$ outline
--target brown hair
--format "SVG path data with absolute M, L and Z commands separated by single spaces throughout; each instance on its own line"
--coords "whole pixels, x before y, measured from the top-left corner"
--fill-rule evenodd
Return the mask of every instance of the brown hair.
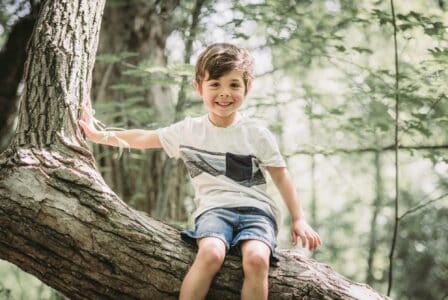
M 208 72 L 209 76 L 208 80 L 213 79 L 217 79 L 222 76 L 233 70 L 239 70 L 243 71 L 243 79 L 245 86 L 245 94 L 247 94 L 247 88 L 248 84 L 253 78 L 253 59 L 247 50 L 235 46 L 227 43 L 216 43 L 207 47 L 200 55 L 196 64 L 195 70 L 196 72 L 195 79 L 198 84 L 202 84 L 202 82 L 205 78 L 206 72 Z

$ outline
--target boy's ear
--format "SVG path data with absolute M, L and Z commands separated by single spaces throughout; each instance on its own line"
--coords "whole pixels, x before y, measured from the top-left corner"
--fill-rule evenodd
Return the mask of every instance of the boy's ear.
M 195 90 L 197 91 L 200 96 L 202 96 L 202 89 L 200 84 L 199 84 L 195 79 L 193 83 L 194 83 Z
M 245 94 L 247 95 L 252 88 L 252 80 L 249 80 L 247 83 L 246 91 Z

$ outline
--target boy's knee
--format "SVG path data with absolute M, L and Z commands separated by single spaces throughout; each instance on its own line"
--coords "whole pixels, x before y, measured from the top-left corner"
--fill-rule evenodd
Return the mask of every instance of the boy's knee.
M 197 255 L 199 259 L 209 267 L 214 267 L 219 269 L 224 261 L 226 252 L 226 248 L 224 243 L 220 240 L 216 238 L 217 239 L 211 239 L 205 240 L 200 242 L 199 250 Z
M 249 252 L 243 260 L 243 267 L 245 271 L 246 272 L 259 274 L 262 273 L 266 273 L 269 269 L 269 258 L 255 251 L 253 252 Z
M 246 249 L 243 253 L 243 267 L 245 274 L 264 275 L 268 273 L 269 269 L 269 261 L 270 251 L 266 251 L 266 249 L 253 247 Z

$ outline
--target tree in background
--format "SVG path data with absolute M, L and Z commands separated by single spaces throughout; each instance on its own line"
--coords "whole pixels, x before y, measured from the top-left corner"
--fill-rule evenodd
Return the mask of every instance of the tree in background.
M 39 2 L 29 1 L 21 1 L 14 6 L 14 0 L 11 4 L 4 0 L 0 2 L 1 27 L 4 34 L 9 34 L 5 42 L 1 42 L 0 61 L 1 70 L 0 75 L 0 107 L 2 108 L 0 112 L 0 151 L 6 147 L 12 134 L 13 121 L 16 116 L 17 96 L 19 84 L 22 78 L 24 65 L 26 54 L 27 43 L 31 34 L 37 15 L 40 6 Z M 27 10 L 30 12 L 23 17 L 21 17 L 11 26 L 7 25 L 13 18 Z M 7 10 L 8 4 L 16 9 L 11 15 Z M 29 7 L 25 7 L 28 3 Z
M 151 66 L 160 68 L 167 64 L 165 52 L 167 36 L 183 22 L 183 18 L 172 18 L 173 15 L 179 15 L 179 1 L 134 1 L 130 2 L 110 1 L 106 3 L 99 44 L 99 61 L 94 69 L 92 99 L 101 119 L 111 127 L 144 128 L 165 125 L 174 119 L 175 111 L 175 96 L 169 86 L 175 83 L 171 80 L 164 80 L 143 70 Z M 183 203 L 188 195 L 186 187 L 189 179 L 184 168 L 177 168 L 177 163 L 172 163 L 162 151 L 148 152 L 133 151 L 124 153 L 118 158 L 115 149 L 101 145 L 94 145 L 94 154 L 98 159 L 101 172 L 106 181 L 114 191 L 133 206 L 161 219 L 179 221 L 188 219 Z

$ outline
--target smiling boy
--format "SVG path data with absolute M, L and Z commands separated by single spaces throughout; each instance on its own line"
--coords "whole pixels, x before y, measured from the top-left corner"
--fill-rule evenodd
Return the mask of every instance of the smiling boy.
M 294 246 L 300 238 L 304 247 L 308 243 L 309 250 L 315 250 L 321 243 L 320 237 L 305 221 L 303 211 L 284 160 L 279 151 L 275 138 L 268 129 L 238 111 L 252 86 L 252 74 L 253 60 L 247 51 L 230 44 L 220 43 L 207 47 L 197 59 L 194 87 L 202 98 L 208 113 L 204 116 L 193 118 L 188 117 L 170 126 L 153 131 L 136 129 L 114 132 L 115 137 L 96 130 L 92 123 L 90 106 L 84 106 L 83 115 L 80 124 L 89 139 L 101 143 L 114 146 L 120 145 L 117 137 L 128 143 L 131 148 L 163 148 L 170 157 L 181 158 L 188 169 L 195 192 L 196 209 L 193 215 L 195 220 L 195 229 L 182 232 L 182 238 L 198 246 L 198 251 L 194 261 L 183 281 L 180 292 L 180 299 L 205 299 L 212 280 L 223 264 L 227 252 L 232 252 L 242 255 L 244 278 L 241 299 L 267 299 L 269 263 L 277 259 L 275 253 L 277 228 L 280 218 L 279 208 L 266 191 L 266 171 L 269 173 L 287 206 L 292 220 L 291 230 Z

